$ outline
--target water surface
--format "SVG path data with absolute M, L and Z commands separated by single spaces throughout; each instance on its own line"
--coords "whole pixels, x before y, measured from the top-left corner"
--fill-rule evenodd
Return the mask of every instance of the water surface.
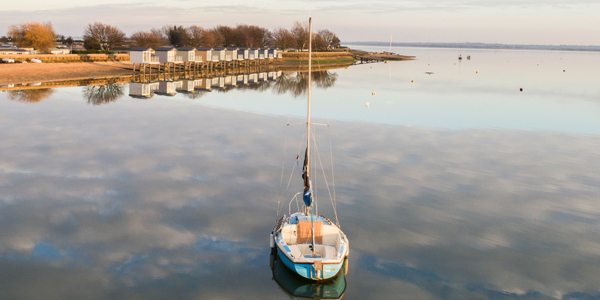
M 403 48 L 395 52 L 418 56 L 415 61 L 360 65 L 319 74 L 324 79 L 313 87 L 314 116 L 331 127 L 316 127 L 316 141 L 326 173 L 331 171 L 330 148 L 333 153 L 338 218 L 351 246 L 344 299 L 442 299 L 466 298 L 489 299 L 525 298 L 594 299 L 600 297 L 600 136 L 600 99 L 598 53 L 568 52 L 461 50 L 472 59 L 458 63 L 459 50 Z M 252 299 L 284 299 L 288 296 L 272 278 L 268 235 L 276 221 L 278 201 L 286 213 L 289 199 L 302 186 L 297 166 L 288 193 L 284 191 L 303 139 L 303 126 L 289 126 L 306 113 L 302 84 L 303 74 L 289 73 L 258 88 L 235 88 L 194 94 L 158 95 L 143 99 L 130 97 L 129 84 L 51 89 L 34 92 L 6 92 L 0 94 L 0 299 Z M 334 218 L 322 175 L 314 179 L 319 189 L 319 213 Z

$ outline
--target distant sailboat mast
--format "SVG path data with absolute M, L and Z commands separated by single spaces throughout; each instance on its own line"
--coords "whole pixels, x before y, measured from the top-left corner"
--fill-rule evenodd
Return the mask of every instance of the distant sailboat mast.
M 392 40 L 393 35 L 390 36 L 390 42 L 389 51 L 391 54 Z

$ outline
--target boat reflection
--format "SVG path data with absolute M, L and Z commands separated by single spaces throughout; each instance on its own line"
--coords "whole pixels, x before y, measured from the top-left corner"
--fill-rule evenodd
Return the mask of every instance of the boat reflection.
M 328 281 L 319 283 L 305 279 L 290 271 L 279 258 L 275 252 L 270 255 L 270 263 L 273 275 L 273 280 L 278 284 L 282 291 L 292 299 L 341 299 L 343 296 L 346 289 L 346 282 L 345 275 L 347 272 L 347 259 L 344 263 L 342 272 L 340 272 L 338 276 Z

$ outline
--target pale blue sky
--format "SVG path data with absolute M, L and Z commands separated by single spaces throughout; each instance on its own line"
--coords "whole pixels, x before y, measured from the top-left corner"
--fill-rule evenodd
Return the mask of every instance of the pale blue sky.
M 539 0 L 426 0 L 406 1 L 382 0 L 369 2 L 352 0 L 304 1 L 285 0 L 281 1 L 257 1 L 247 2 L 232 0 L 210 1 L 121 1 L 113 0 L 103 1 L 93 0 L 87 1 L 23 0 L 4 3 L 0 14 L 0 35 L 4 35 L 9 25 L 27 21 L 51 21 L 59 34 L 81 36 L 84 27 L 87 23 L 96 21 L 118 26 L 128 34 L 141 30 L 146 30 L 166 24 L 195 25 L 210 27 L 220 24 L 234 26 L 241 23 L 254 24 L 272 29 L 279 26 L 288 27 L 296 20 L 305 20 L 312 15 L 315 29 L 327 28 L 336 32 L 343 41 L 389 41 L 391 34 L 395 42 L 472 42 L 530 44 L 557 44 L 600 45 L 600 2 L 596 0 L 577 0 L 571 1 Z

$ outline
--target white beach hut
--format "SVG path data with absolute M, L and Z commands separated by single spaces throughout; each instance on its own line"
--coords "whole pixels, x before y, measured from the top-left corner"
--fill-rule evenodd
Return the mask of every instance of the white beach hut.
M 160 47 L 155 50 L 155 54 L 158 59 L 160 63 L 180 63 L 184 62 L 182 57 L 177 55 L 177 49 L 173 47 Z
M 212 58 L 212 54 L 213 48 L 211 47 L 197 47 L 195 53 L 196 61 L 199 62 L 209 62 L 213 61 Z
M 179 56 L 181 57 L 183 62 L 194 62 L 196 61 L 195 56 L 196 48 L 192 47 L 179 47 L 181 48 L 177 48 L 177 56 Z
M 134 47 L 130 49 L 130 63 L 139 64 L 158 64 L 158 58 L 154 56 L 153 55 L 154 51 L 152 48 L 146 47 Z

